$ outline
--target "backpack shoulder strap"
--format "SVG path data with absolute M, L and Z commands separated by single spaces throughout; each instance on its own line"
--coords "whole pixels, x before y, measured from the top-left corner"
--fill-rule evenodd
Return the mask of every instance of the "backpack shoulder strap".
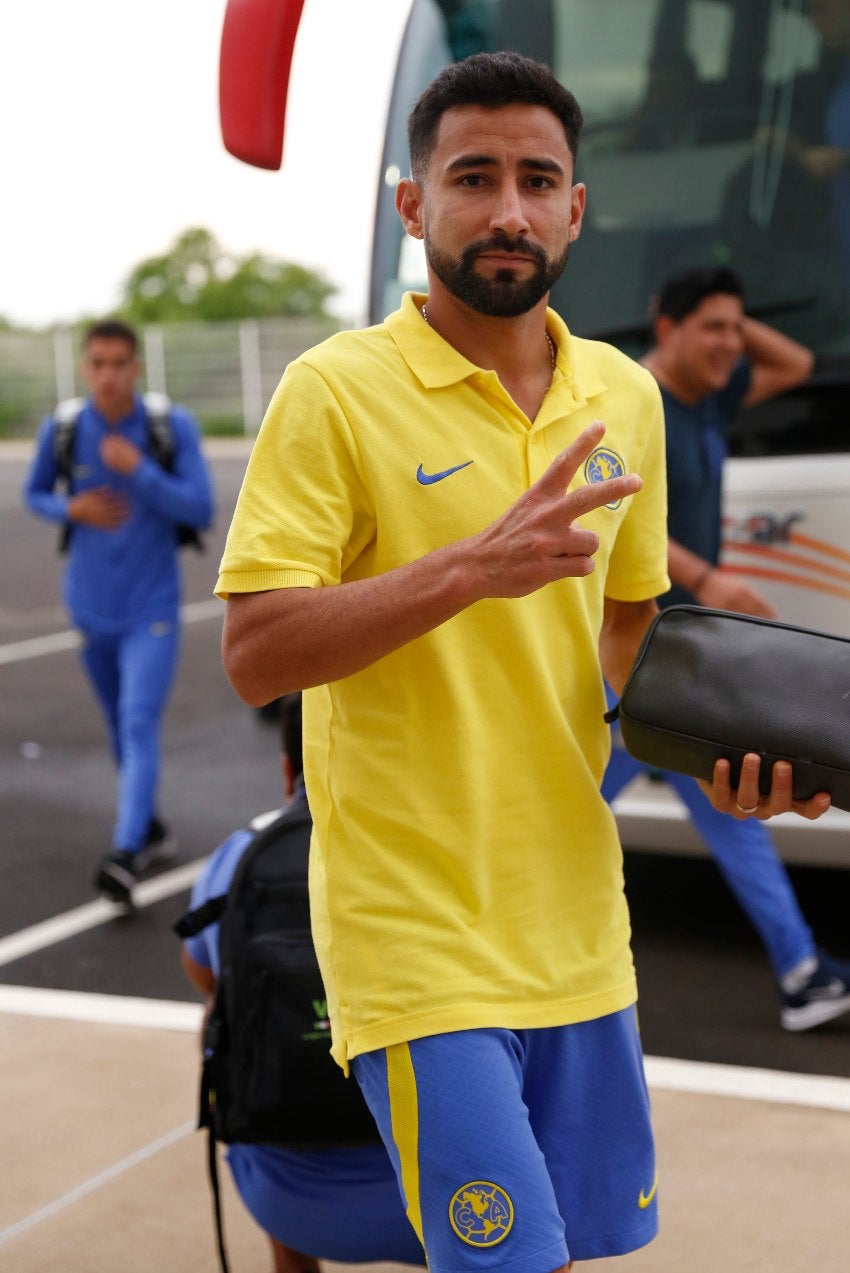
M 225 1240 L 223 1212 L 218 1169 L 218 1154 L 214 1120 L 210 1118 L 207 1124 L 207 1164 L 211 1190 L 213 1195 L 213 1205 L 219 1261 L 222 1273 L 230 1273 Z
M 57 405 L 53 413 L 53 418 L 58 422 L 64 422 L 69 421 L 74 425 L 85 404 L 85 398 L 79 396 L 61 400 Z
M 174 452 L 174 444 L 171 420 L 171 400 L 165 393 L 150 391 L 142 395 L 147 426 L 154 458 L 166 471 L 171 468 Z
M 262 839 L 264 841 L 277 839 L 282 829 L 289 827 L 300 827 L 311 822 L 309 810 L 306 798 L 302 796 L 292 804 L 282 809 L 259 815 L 252 820 L 249 826 L 255 833 L 255 841 Z
M 153 459 L 167 472 L 173 472 L 175 448 L 172 421 L 172 404 L 170 398 L 164 393 L 156 391 L 147 391 L 142 397 L 149 440 Z M 179 546 L 191 545 L 196 551 L 202 552 L 206 549 L 202 536 L 196 528 L 187 524 L 178 524 L 177 535 Z
M 269 815 L 261 815 L 250 824 L 255 833 L 244 849 L 230 885 L 230 891 L 235 895 L 241 890 L 244 879 L 253 873 L 255 860 L 270 846 L 275 847 L 285 838 L 300 833 L 299 841 L 310 832 L 311 818 L 305 797 L 279 812 L 269 820 Z M 289 858 L 278 858 L 281 864 L 289 862 Z M 307 881 L 305 873 L 303 882 L 306 896 Z M 300 867 L 296 865 L 296 870 L 300 879 Z M 295 860 L 297 865 L 301 854 Z
M 73 468 L 74 446 L 78 421 L 85 404 L 85 399 L 81 397 L 60 400 L 54 411 L 53 454 L 60 480 L 64 483 L 66 491 L 70 493 Z M 60 527 L 57 548 L 61 555 L 67 551 L 71 532 L 71 522 L 64 522 Z
M 73 447 L 77 424 L 86 400 L 80 397 L 63 400 L 58 403 L 53 413 L 54 426 L 53 441 L 53 453 L 60 475 L 66 482 L 70 480 L 72 472 Z
M 224 1220 L 218 1166 L 218 1142 L 214 1112 L 215 1094 L 212 1083 L 211 1063 L 208 1055 L 203 1058 L 200 1087 L 197 1130 L 207 1130 L 207 1170 L 213 1201 L 213 1207 L 219 1263 L 222 1273 L 230 1273 L 224 1230 Z M 217 996 L 210 1020 L 214 1018 L 218 1003 Z
M 280 822 L 285 819 L 291 822 L 293 813 L 301 821 L 299 804 L 285 810 L 277 809 L 258 815 L 248 824 L 248 829 L 254 834 L 244 847 L 227 892 L 209 898 L 199 906 L 183 913 L 172 925 L 172 931 L 182 939 L 193 937 L 222 918 L 227 904 L 228 893 L 237 886 L 237 879 L 241 877 L 246 856 L 259 842 L 264 846 L 271 839 L 276 839 Z
M 200 906 L 186 912 L 177 919 L 172 926 L 172 931 L 182 939 L 193 937 L 221 918 L 225 908 L 227 897 L 226 893 L 208 899 Z

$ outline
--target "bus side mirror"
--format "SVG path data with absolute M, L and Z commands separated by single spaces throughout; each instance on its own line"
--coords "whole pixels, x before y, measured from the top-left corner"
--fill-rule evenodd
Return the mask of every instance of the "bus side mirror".
M 279 170 L 282 160 L 285 114 L 293 51 L 304 0 L 228 0 L 223 22 L 219 64 L 219 109 L 222 138 L 227 151 L 244 162 L 263 169 Z

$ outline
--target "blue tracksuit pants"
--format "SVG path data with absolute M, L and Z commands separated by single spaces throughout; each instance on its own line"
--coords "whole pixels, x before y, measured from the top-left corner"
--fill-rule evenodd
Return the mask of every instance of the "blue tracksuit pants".
M 176 669 L 179 652 L 179 627 L 176 620 L 143 623 L 139 627 L 120 634 L 83 631 L 82 661 L 103 712 L 118 773 L 117 811 L 112 843 L 115 850 L 136 851 L 143 846 L 156 808 L 156 797 L 160 766 L 160 725 Z
M 666 770 L 662 776 L 678 794 L 732 892 L 762 940 L 778 978 L 815 952 L 813 935 L 802 914 L 789 877 L 764 824 L 755 819 L 740 820 L 715 810 L 694 779 Z M 616 728 L 611 758 L 602 785 L 602 796 L 610 803 L 624 786 L 638 774 L 647 772 L 647 767 L 629 754 L 619 740 Z

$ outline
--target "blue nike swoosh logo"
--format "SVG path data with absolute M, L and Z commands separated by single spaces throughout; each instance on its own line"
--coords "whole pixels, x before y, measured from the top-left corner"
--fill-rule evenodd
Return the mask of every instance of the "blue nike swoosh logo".
M 442 471 L 430 474 L 424 472 L 422 464 L 419 465 L 416 475 L 418 482 L 423 485 L 428 485 L 436 483 L 472 464 L 471 460 Z

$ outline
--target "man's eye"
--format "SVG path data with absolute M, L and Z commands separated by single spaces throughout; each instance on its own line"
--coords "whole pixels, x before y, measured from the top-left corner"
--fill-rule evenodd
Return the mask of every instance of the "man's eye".
M 477 188 L 485 182 L 482 174 L 474 173 L 469 173 L 462 176 L 459 184 L 470 187 Z

